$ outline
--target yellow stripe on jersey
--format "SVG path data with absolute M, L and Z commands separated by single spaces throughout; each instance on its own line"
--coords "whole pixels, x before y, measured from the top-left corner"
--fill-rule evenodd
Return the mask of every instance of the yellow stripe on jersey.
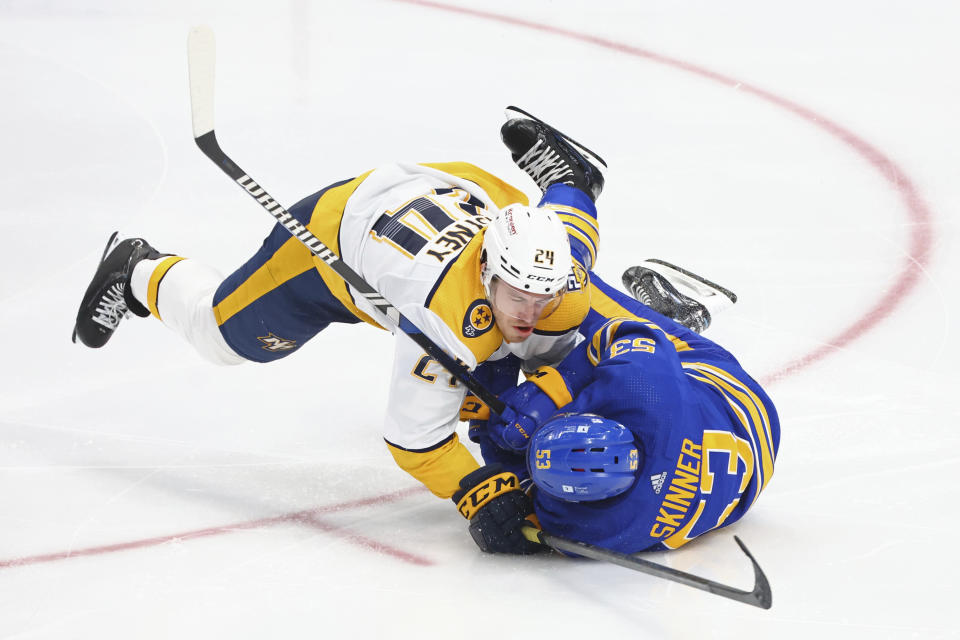
M 726 371 L 714 365 L 697 362 L 690 363 L 703 372 L 709 374 L 739 399 L 747 405 L 753 416 L 755 408 L 761 427 L 758 431 L 760 441 L 769 457 L 769 464 L 763 467 L 772 471 L 775 454 L 773 450 L 773 440 L 769 416 L 763 401 L 749 387 Z
M 688 536 L 694 525 L 698 522 L 706 504 L 706 500 L 700 500 L 694 515 L 690 518 L 685 526 L 667 538 L 662 541 L 664 545 L 672 549 L 677 549 L 693 539 Z
M 148 283 L 147 300 L 147 306 L 152 315 L 158 319 L 161 319 L 157 304 L 159 285 L 161 281 L 171 267 L 185 258 L 172 255 L 162 260 L 158 266 L 154 268 Z
M 466 162 L 447 162 L 445 163 L 421 163 L 422 166 L 445 172 L 455 176 L 472 182 L 482 188 L 490 197 L 498 208 L 503 208 L 510 204 L 517 203 L 528 205 L 529 201 L 526 195 L 521 191 L 497 177 L 476 166 Z
M 496 325 L 492 323 L 489 329 L 472 337 L 465 335 L 464 330 L 465 315 L 473 302 L 486 298 L 480 275 L 480 260 L 483 232 L 475 235 L 453 261 L 427 301 L 427 308 L 438 316 L 462 343 L 470 349 L 478 363 L 487 360 L 501 345 L 503 337 Z
M 590 253 L 590 264 L 587 268 L 592 269 L 596 264 L 599 242 L 599 229 L 595 219 L 576 208 L 564 205 L 550 204 L 545 204 L 544 208 L 554 210 L 565 225 L 568 234 L 579 240 L 586 246 Z
M 566 225 L 566 230 L 567 234 L 582 242 L 589 252 L 589 256 L 587 258 L 591 269 L 595 267 L 597 260 L 597 248 L 595 244 L 589 240 L 591 239 L 579 229 L 570 225 Z
M 612 318 L 605 323 L 602 327 L 595 332 L 587 351 L 588 358 L 594 366 L 598 365 L 602 354 L 613 341 L 617 330 L 624 321 L 631 321 L 627 318 Z
M 719 385 L 708 377 L 687 373 L 692 378 L 710 385 L 718 389 L 727 401 L 746 431 L 751 434 L 750 437 L 753 445 L 757 451 L 762 451 L 756 443 L 756 439 L 752 432 L 749 416 L 742 406 L 725 394 Z M 758 474 L 760 480 L 757 482 L 751 502 L 752 505 L 758 497 L 760 492 L 766 484 L 767 476 L 761 468 L 762 461 L 755 456 L 751 456 L 754 460 L 753 468 L 748 475 Z
M 459 488 L 459 480 L 480 466 L 470 452 L 459 440 L 458 434 L 454 433 L 452 437 L 436 448 L 426 451 L 409 451 L 387 442 L 388 449 L 398 465 L 423 484 L 435 495 L 441 498 L 450 498 Z
M 591 304 L 594 310 L 608 318 L 614 318 L 627 319 L 642 322 L 654 329 L 661 331 L 673 344 L 677 352 L 692 351 L 692 347 L 679 337 L 671 335 L 654 323 L 631 312 L 611 298 L 600 289 L 591 284 Z M 597 353 L 602 353 L 602 349 Z
M 285 242 L 275 254 L 218 304 L 213 307 L 218 325 L 222 325 L 235 315 L 259 298 L 293 278 L 313 268 L 310 251 L 293 237 Z
M 734 410 L 750 438 L 755 460 L 754 468 L 759 477 L 751 503 L 756 500 L 760 492 L 766 485 L 773 473 L 775 456 L 769 418 L 766 408 L 758 396 L 748 387 L 725 371 L 713 365 L 697 362 L 684 362 L 680 365 L 685 369 L 685 373 L 695 379 L 710 385 L 721 392 L 730 407 Z
M 734 500 L 727 506 L 718 519 L 717 524 L 715 528 L 721 527 L 726 520 L 740 502 L 739 498 Z
M 311 232 L 336 254 L 340 257 L 339 234 L 340 224 L 347 201 L 358 187 L 373 171 L 369 171 L 346 183 L 328 190 L 316 203 L 307 227 Z M 355 316 L 368 323 L 379 328 L 383 328 L 380 324 L 358 308 L 354 302 L 346 281 L 327 264 L 308 251 L 311 259 L 331 293 Z

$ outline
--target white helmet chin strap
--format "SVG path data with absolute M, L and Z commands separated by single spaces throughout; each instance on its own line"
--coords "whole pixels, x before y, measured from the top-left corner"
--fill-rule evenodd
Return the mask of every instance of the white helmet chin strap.
M 489 263 L 486 259 L 485 251 L 482 256 L 481 271 L 481 281 L 488 301 L 492 296 L 490 286 L 493 276 L 493 269 L 490 268 Z

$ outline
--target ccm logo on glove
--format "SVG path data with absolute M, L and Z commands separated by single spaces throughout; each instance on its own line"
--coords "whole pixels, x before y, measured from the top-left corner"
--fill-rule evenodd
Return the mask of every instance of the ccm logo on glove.
M 486 479 L 471 488 L 466 494 L 459 498 L 457 506 L 459 512 L 468 520 L 472 519 L 479 509 L 495 498 L 510 491 L 519 489 L 519 480 L 515 474 L 508 472 L 502 472 Z
M 460 490 L 452 496 L 460 513 L 470 521 L 469 528 L 470 535 L 481 550 L 490 553 L 528 554 L 543 551 L 545 547 L 526 538 L 523 532 L 524 527 L 538 527 L 531 500 L 519 487 L 518 477 L 514 473 L 505 471 L 500 464 L 493 464 L 478 468 L 460 480 Z

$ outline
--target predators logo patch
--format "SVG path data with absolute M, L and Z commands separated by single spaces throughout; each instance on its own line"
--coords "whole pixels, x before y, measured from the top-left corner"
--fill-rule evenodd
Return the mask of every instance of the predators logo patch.
M 492 310 L 488 302 L 484 299 L 479 299 L 471 303 L 466 312 L 463 323 L 462 331 L 464 336 L 470 338 L 475 338 L 485 333 L 490 330 L 494 323 Z
M 262 349 L 273 352 L 292 350 L 298 346 L 296 341 L 282 339 L 271 332 L 266 336 L 259 336 L 257 339 L 263 343 Z

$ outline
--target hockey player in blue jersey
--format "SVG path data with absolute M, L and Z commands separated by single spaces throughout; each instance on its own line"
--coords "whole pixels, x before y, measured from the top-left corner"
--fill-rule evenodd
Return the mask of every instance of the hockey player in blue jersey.
M 490 541 L 505 537 L 521 538 L 520 528 L 537 520 L 544 531 L 622 552 L 675 549 L 702 534 L 739 520 L 754 503 L 771 478 L 780 438 L 778 416 L 768 396 L 727 350 L 604 283 L 596 274 L 591 274 L 591 309 L 580 330 L 586 339 L 556 367 L 543 367 L 516 388 L 517 367 L 508 361 L 484 364 L 479 373 L 510 407 L 504 417 L 471 421 L 470 438 L 479 443 L 486 466 L 475 472 L 480 477 L 517 476 L 519 481 L 532 481 L 528 520 L 506 515 L 471 523 L 471 535 L 483 550 L 492 550 Z M 655 305 L 700 331 L 710 318 L 690 297 L 657 300 Z M 671 285 L 665 278 L 640 286 L 638 279 L 652 270 L 637 267 L 625 274 L 625 283 L 648 302 Z M 533 553 L 538 547 L 532 542 L 520 551 Z

